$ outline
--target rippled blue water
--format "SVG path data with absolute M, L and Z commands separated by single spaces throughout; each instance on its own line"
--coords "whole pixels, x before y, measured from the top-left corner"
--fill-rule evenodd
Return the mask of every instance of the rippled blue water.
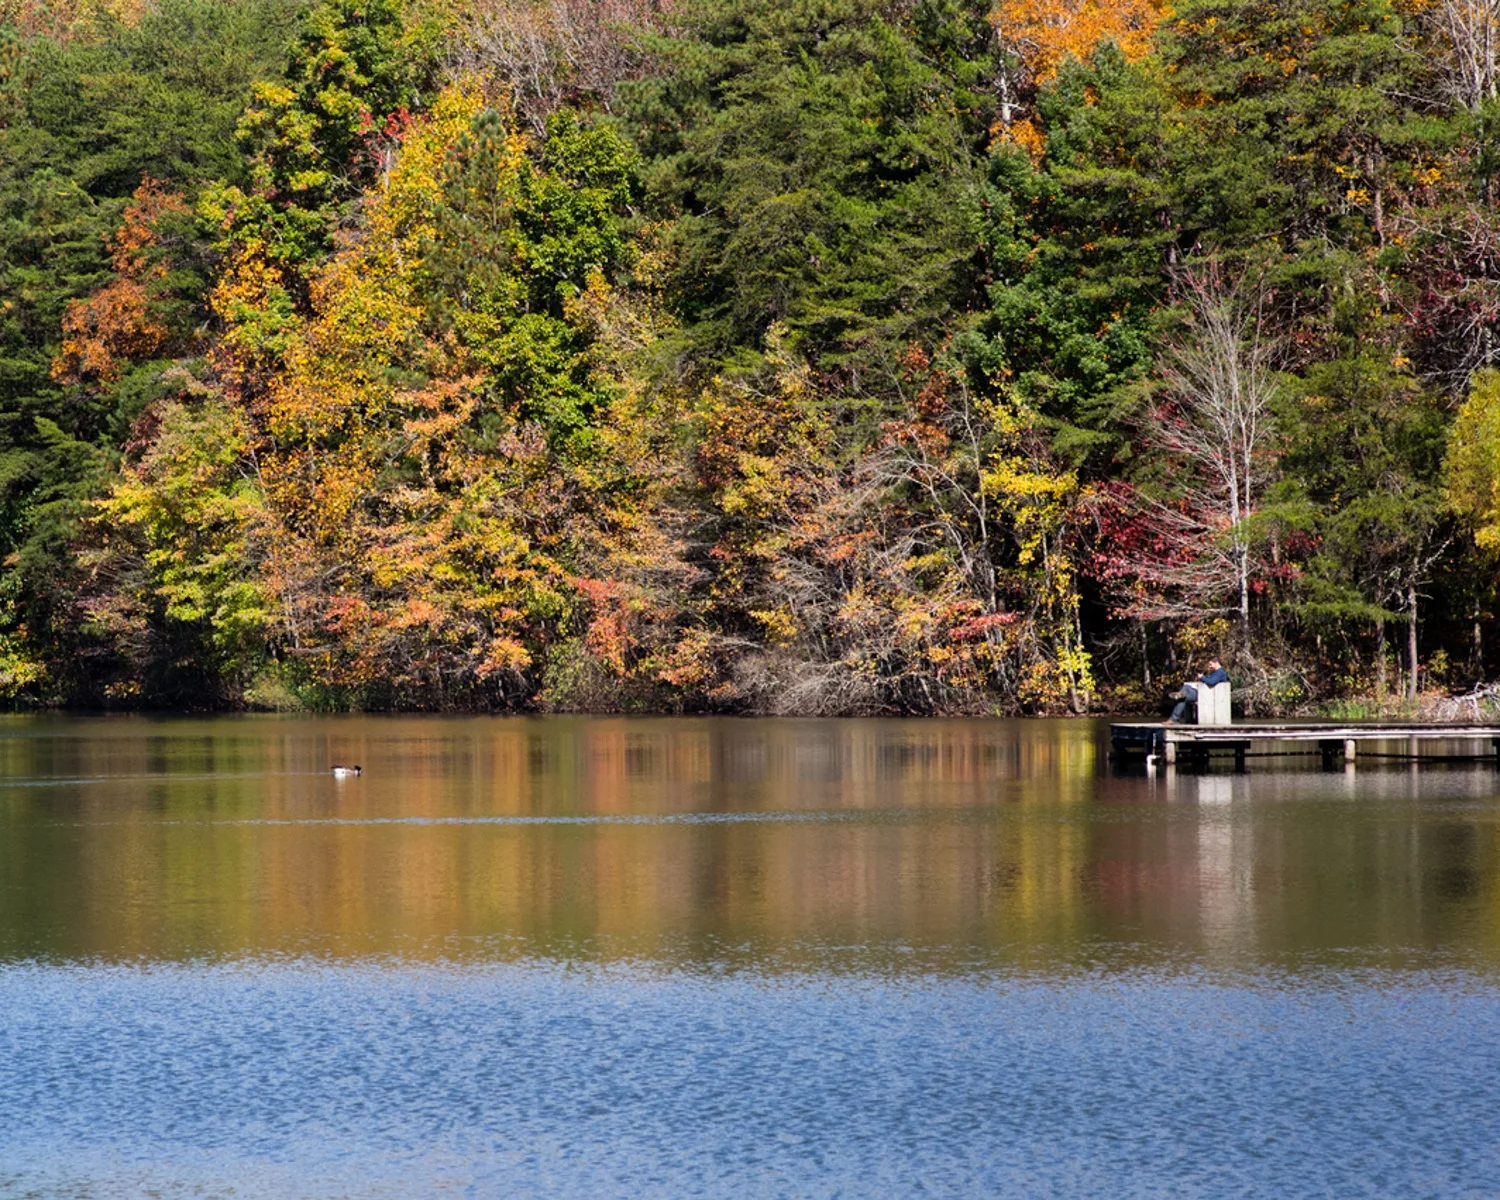
M 1094 751 L 1100 729 L 1080 723 L 190 723 L 120 727 L 59 722 L 0 726 L 0 1197 L 477 1197 L 1500 1196 L 1500 784 L 1491 765 L 1334 773 L 1289 768 L 1161 779 L 1113 772 Z M 331 783 L 319 755 L 376 764 L 350 787 Z
M 695 977 L 640 968 L 346 966 L 296 962 L 223 966 L 13 966 L 0 973 L 0 1124 L 7 1140 L 0 1186 L 6 1195 L 499 1196 L 1492 1195 L 1500 1184 L 1500 1110 L 1496 1106 L 1500 1001 L 1490 984 L 1462 974 L 1222 980 L 1142 973 L 1063 980 Z

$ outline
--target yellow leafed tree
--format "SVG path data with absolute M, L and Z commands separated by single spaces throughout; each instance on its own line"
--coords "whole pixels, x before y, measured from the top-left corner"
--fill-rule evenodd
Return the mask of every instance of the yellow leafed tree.
M 375 685 L 443 690 L 461 679 L 520 669 L 530 662 L 519 625 L 549 584 L 514 516 L 521 506 L 510 501 L 536 449 L 517 431 L 501 432 L 487 454 L 458 451 L 454 434 L 474 420 L 481 397 L 461 346 L 436 334 L 422 286 L 423 259 L 433 238 L 443 162 L 486 105 L 477 90 L 454 86 L 439 96 L 430 114 L 409 131 L 391 169 L 365 199 L 358 238 L 311 282 L 313 316 L 286 351 L 284 371 L 270 385 L 262 479 L 281 528 L 266 568 L 288 617 L 294 652 L 315 684 L 355 691 Z M 511 164 L 519 163 L 525 144 L 515 139 Z
M 1037 435 L 1035 417 L 1004 399 L 992 406 L 991 415 L 999 443 L 980 479 L 981 492 L 995 501 L 996 515 L 1007 521 L 1016 544 L 1015 572 L 1025 584 L 1018 591 L 1030 598 L 1029 610 L 1012 634 L 1024 666 L 1018 687 L 1021 702 L 1047 709 L 1064 700 L 1075 711 L 1086 711 L 1093 688 L 1090 658 L 1082 634 L 1075 544 L 1087 494 L 1075 470 L 1059 468 L 1047 455 Z
M 1446 463 L 1446 492 L 1450 508 L 1471 522 L 1478 546 L 1491 551 L 1500 550 L 1500 372 L 1485 370 L 1476 373 L 1470 383 L 1470 394 L 1460 409 L 1449 436 Z

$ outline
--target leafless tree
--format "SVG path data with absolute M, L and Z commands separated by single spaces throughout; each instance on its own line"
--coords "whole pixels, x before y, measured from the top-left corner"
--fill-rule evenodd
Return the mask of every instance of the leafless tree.
M 1255 521 L 1270 476 L 1271 405 L 1277 389 L 1276 343 L 1267 330 L 1267 289 L 1261 277 L 1228 278 L 1222 263 L 1209 258 L 1179 271 L 1174 284 L 1187 309 L 1183 329 L 1167 346 L 1161 377 L 1162 385 L 1148 412 L 1150 446 L 1170 464 L 1180 487 L 1172 497 L 1144 500 L 1141 516 L 1154 532 L 1121 571 L 1145 584 L 1150 599 L 1137 599 L 1138 615 L 1148 619 L 1179 618 L 1231 612 L 1236 617 L 1242 646 L 1249 647 L 1251 583 L 1259 567 Z
M 565 103 L 585 101 L 610 111 L 621 83 L 644 76 L 651 60 L 641 41 L 642 32 L 665 29 L 671 0 L 481 0 L 474 8 L 452 64 L 455 71 L 473 70 L 496 75 L 513 89 L 513 101 L 518 115 L 540 135 L 548 116 Z
M 1477 114 L 1486 102 L 1500 99 L 1500 0 L 1437 0 L 1425 9 L 1424 19 L 1429 31 L 1430 59 L 1442 80 L 1451 104 Z

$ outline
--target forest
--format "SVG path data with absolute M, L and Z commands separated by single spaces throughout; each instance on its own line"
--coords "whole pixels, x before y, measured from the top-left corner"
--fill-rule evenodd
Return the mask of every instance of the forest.
M 1210 653 L 1223 658 L 1250 713 L 1407 711 L 1495 676 L 1500 540 L 1500 4 L 1487 0 L 870 0 L 0 0 L 0 701 L 12 707 L 926 714 L 1055 713 L 1147 709 Z

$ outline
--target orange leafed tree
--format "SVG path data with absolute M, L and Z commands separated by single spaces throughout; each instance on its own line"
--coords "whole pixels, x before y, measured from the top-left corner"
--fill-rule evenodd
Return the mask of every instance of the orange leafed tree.
M 1008 46 L 1022 58 L 1034 84 L 1042 85 L 1054 78 L 1060 66 L 1070 56 L 1083 59 L 1102 41 L 1113 41 L 1130 60 L 1138 59 L 1148 51 L 1151 32 L 1167 8 L 1158 0 L 1007 0 L 991 14 L 991 20 Z
M 151 306 L 170 269 L 164 257 L 156 252 L 162 245 L 157 225 L 165 217 L 189 212 L 182 195 L 167 190 L 163 183 L 147 177 L 142 181 L 125 210 L 122 223 L 109 241 L 115 277 L 88 298 L 71 302 L 63 321 L 64 340 L 50 371 L 61 382 L 111 381 L 119 377 L 123 363 L 148 358 L 163 348 L 170 332 Z

